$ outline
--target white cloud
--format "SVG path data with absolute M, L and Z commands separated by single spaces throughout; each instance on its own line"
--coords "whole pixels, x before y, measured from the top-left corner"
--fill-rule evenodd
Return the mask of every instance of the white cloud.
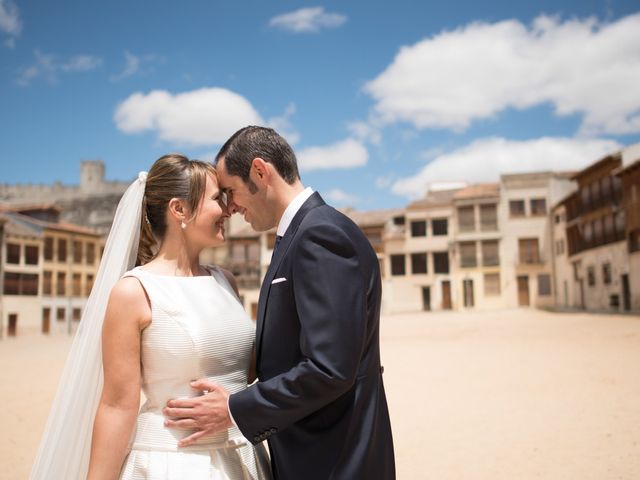
M 31 81 L 39 77 L 43 78 L 50 83 L 56 83 L 59 73 L 74 73 L 91 71 L 103 65 L 100 57 L 89 55 L 78 55 L 72 56 L 65 60 L 59 60 L 55 54 L 46 54 L 37 50 L 34 52 L 35 60 L 35 64 L 19 69 L 16 81 L 19 85 L 26 86 L 30 85 Z
M 318 147 L 308 147 L 299 151 L 297 155 L 298 162 L 300 169 L 304 171 L 334 169 L 346 169 L 358 167 L 365 165 L 368 160 L 368 152 L 364 145 L 353 138 L 349 138 L 340 142 L 326 146 Z
M 15 38 L 22 32 L 22 20 L 21 22 L 19 11 L 17 6 L 13 0 L 0 0 L 0 30 L 10 37 L 3 43 L 9 48 L 14 48 L 15 44 Z
M 251 124 L 264 124 L 264 121 L 248 100 L 236 93 L 222 88 L 203 88 L 182 93 L 174 94 L 164 90 L 155 90 L 148 93 L 134 93 L 118 105 L 114 114 L 114 120 L 118 129 L 125 133 L 131 134 L 152 131 L 156 133 L 160 139 L 177 145 L 206 146 L 222 144 L 238 129 Z
M 313 33 L 318 32 L 323 28 L 335 28 L 340 26 L 346 22 L 347 17 L 343 15 L 334 13 L 326 13 L 323 7 L 310 7 L 301 9 L 271 18 L 269 22 L 270 26 L 296 33 Z
M 120 73 L 111 76 L 112 81 L 116 82 L 128 77 L 138 74 L 143 74 L 153 70 L 153 65 L 157 63 L 162 63 L 166 60 L 158 55 L 150 54 L 141 56 L 132 54 L 128 51 L 124 51 L 125 65 L 123 69 Z
M 512 141 L 502 138 L 486 138 L 475 141 L 468 145 L 448 153 L 441 154 L 414 175 L 395 181 L 390 189 L 396 195 L 414 198 L 422 196 L 431 185 L 452 182 L 497 182 L 501 174 L 541 171 L 568 171 L 581 169 L 607 154 L 619 149 L 620 145 L 613 140 L 603 139 L 586 140 L 567 138 L 544 137 L 526 141 Z
M 127 51 L 124 52 L 126 64 L 123 71 L 118 74 L 111 77 L 112 81 L 118 81 L 122 79 L 136 74 L 140 69 L 140 57 L 134 55 Z
M 352 206 L 360 202 L 360 198 L 358 196 L 347 193 L 340 189 L 334 189 L 322 194 L 331 201 L 331 203 L 337 206 Z
M 392 176 L 387 175 L 380 177 L 376 178 L 375 184 L 376 188 L 381 189 L 385 189 L 389 187 L 393 182 L 394 181 Z
M 382 138 L 381 130 L 372 122 L 356 121 L 347 124 L 347 128 L 353 137 L 363 142 L 367 141 L 375 145 L 380 145 Z
M 66 62 L 64 64 L 60 65 L 60 69 L 65 72 L 84 72 L 92 70 L 102 65 L 102 60 L 101 58 L 89 55 L 77 55 L 72 57 Z
M 274 129 L 292 145 L 298 142 L 300 138 L 300 134 L 294 129 L 290 121 L 290 117 L 296 113 L 296 107 L 294 103 L 289 103 L 282 115 L 268 119 L 266 124 L 270 127 Z
M 582 115 L 581 133 L 590 135 L 640 132 L 640 29 L 640 13 L 609 23 L 600 22 L 593 18 L 562 21 L 548 16 L 538 16 L 530 26 L 511 20 L 490 24 L 476 22 L 452 31 L 446 31 L 412 45 L 402 47 L 386 70 L 365 85 L 364 90 L 375 99 L 374 113 L 385 123 L 408 122 L 419 128 L 445 128 L 463 130 L 476 120 L 490 118 L 509 108 L 524 109 L 548 103 L 553 106 L 557 115 Z

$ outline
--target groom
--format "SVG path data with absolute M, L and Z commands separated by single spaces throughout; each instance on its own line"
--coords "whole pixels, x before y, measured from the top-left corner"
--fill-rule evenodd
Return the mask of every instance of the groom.
M 231 396 L 221 386 L 205 380 L 194 382 L 192 387 L 210 392 L 196 399 L 171 400 L 165 410 L 165 416 L 184 420 L 168 420 L 168 426 L 195 426 L 199 431 L 182 441 L 182 447 L 191 444 L 201 436 L 228 428 L 234 423 L 253 444 L 268 440 L 275 478 L 282 480 L 386 480 L 395 478 L 393 443 L 380 363 L 379 330 L 381 283 L 378 259 L 366 237 L 352 221 L 325 203 L 319 195 L 301 184 L 295 155 L 288 143 L 272 129 L 250 126 L 237 131 L 222 147 L 216 158 L 218 180 L 228 197 L 230 213 L 241 213 L 257 232 L 277 227 L 277 235 L 272 260 L 261 287 L 256 326 L 256 346 L 258 382 Z

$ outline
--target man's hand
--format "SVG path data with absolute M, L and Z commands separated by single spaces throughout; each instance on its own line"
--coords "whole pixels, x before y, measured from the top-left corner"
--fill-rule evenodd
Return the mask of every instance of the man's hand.
M 191 387 L 197 390 L 209 392 L 201 396 L 191 398 L 170 400 L 162 412 L 167 418 L 165 426 L 173 428 L 199 430 L 178 442 L 179 447 L 189 446 L 203 436 L 213 434 L 227 429 L 233 425 L 228 413 L 228 402 L 229 394 L 227 390 L 215 383 L 202 379 L 190 383 Z

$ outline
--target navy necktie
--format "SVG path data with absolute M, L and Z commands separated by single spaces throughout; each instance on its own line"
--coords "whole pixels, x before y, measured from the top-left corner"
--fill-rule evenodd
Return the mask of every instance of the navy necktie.
M 280 242 L 282 238 L 282 236 L 276 235 L 275 242 L 272 254 L 272 258 L 273 258 Z

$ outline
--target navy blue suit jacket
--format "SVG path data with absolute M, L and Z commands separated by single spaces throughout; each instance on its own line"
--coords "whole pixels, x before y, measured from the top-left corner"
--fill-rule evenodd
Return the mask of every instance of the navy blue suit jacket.
M 378 259 L 365 235 L 350 219 L 326 204 L 315 192 L 298 211 L 275 252 L 261 288 L 256 327 L 257 366 L 259 382 L 230 397 L 230 410 L 240 430 L 253 444 L 268 439 L 275 477 L 280 480 L 386 480 L 395 478 L 394 454 L 388 409 L 383 385 L 379 346 L 379 325 L 381 294 L 381 283 Z

